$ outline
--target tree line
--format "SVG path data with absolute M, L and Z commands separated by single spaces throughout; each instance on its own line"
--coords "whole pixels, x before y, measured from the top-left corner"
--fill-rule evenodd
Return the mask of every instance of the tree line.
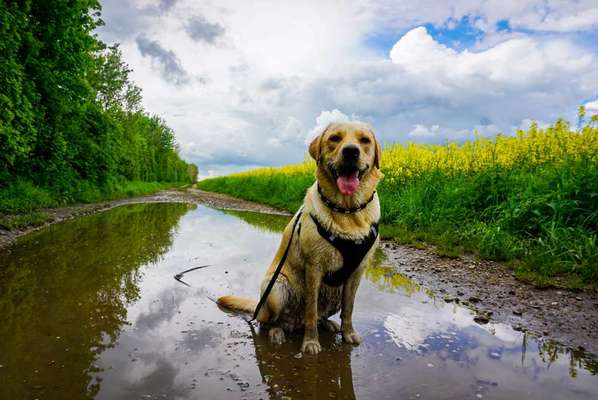
M 179 155 L 174 133 L 160 117 L 148 114 L 141 105 L 141 89 L 131 81 L 129 67 L 124 61 L 118 45 L 108 46 L 97 37 L 93 30 L 103 23 L 100 17 L 101 6 L 97 0 L 0 1 L 0 190 L 24 179 L 39 187 L 51 188 L 53 193 L 66 193 L 83 184 L 101 188 L 114 186 L 115 182 L 134 181 L 192 182 L 196 179 L 197 167 L 182 160 Z

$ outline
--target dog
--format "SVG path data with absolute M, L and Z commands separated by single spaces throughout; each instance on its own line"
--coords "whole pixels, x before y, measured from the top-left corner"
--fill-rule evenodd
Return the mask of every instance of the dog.
M 364 271 L 371 262 L 379 241 L 377 226 L 381 213 L 376 187 L 382 177 L 379 165 L 381 149 L 373 131 L 368 125 L 360 122 L 330 123 L 309 145 L 309 154 L 316 162 L 316 182 L 307 190 L 302 209 L 296 213 L 283 232 L 281 243 L 261 285 L 262 296 L 284 257 L 281 271 L 256 318 L 261 325 L 267 328 L 270 341 L 274 343 L 284 343 L 286 333 L 305 328 L 301 351 L 308 354 L 318 354 L 321 350 L 318 335 L 318 325 L 333 332 L 341 332 L 345 342 L 357 345 L 362 341 L 354 329 L 352 319 L 355 296 Z M 256 300 L 229 295 L 221 297 L 216 302 L 224 309 L 239 312 L 254 313 L 258 304 Z M 340 311 L 341 326 L 327 318 Z

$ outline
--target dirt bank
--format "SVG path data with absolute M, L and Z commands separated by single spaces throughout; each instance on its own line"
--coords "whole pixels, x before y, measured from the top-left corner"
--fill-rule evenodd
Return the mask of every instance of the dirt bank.
M 476 322 L 483 324 L 493 321 L 508 323 L 516 329 L 559 342 L 570 347 L 584 349 L 591 354 L 598 355 L 598 293 L 594 291 L 571 291 L 559 289 L 539 289 L 516 280 L 511 271 L 500 263 L 476 260 L 472 257 L 462 257 L 455 259 L 440 258 L 430 250 L 422 250 L 398 245 L 384 240 L 382 247 L 390 263 L 396 267 L 397 271 L 410 277 L 431 289 L 447 302 L 458 302 L 466 305 L 477 312 Z M 62 208 L 41 210 L 50 216 L 50 220 L 43 225 L 19 230 L 0 230 L 0 248 L 7 246 L 20 236 L 48 225 L 75 217 L 105 210 L 121 205 L 148 202 L 191 202 L 219 208 L 288 215 L 288 213 L 271 207 L 196 189 L 166 190 L 153 195 L 86 205 L 76 205 Z
M 423 250 L 402 246 L 389 242 L 383 242 L 382 247 L 390 262 L 402 273 L 432 290 L 439 295 L 447 302 L 459 302 L 477 311 L 476 322 L 483 324 L 494 321 L 510 324 L 514 329 L 528 332 L 536 336 L 554 340 L 575 349 L 583 349 L 598 356 L 598 294 L 594 291 L 572 291 L 552 288 L 540 289 L 517 280 L 509 269 L 500 263 L 478 260 L 470 256 L 453 259 L 439 257 L 429 250 Z

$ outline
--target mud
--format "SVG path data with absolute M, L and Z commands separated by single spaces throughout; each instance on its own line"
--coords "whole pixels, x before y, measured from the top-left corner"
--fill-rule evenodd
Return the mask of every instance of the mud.
M 479 323 L 483 324 L 490 321 L 501 322 L 512 326 L 515 330 L 557 341 L 573 348 L 583 349 L 598 356 L 598 295 L 594 290 L 574 291 L 551 288 L 539 289 L 516 279 L 511 270 L 499 263 L 488 261 L 480 261 L 471 256 L 454 259 L 439 257 L 431 251 L 396 245 L 391 242 L 383 242 L 381 246 L 388 258 L 389 262 L 401 272 L 441 295 L 446 302 L 458 303 L 474 310 L 478 316 Z

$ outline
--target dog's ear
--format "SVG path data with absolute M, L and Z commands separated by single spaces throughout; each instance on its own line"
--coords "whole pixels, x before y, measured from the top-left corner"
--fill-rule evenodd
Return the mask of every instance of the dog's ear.
M 321 134 L 320 134 L 312 140 L 312 141 L 309 146 L 309 153 L 312 158 L 313 158 L 318 164 L 320 160 L 321 146 L 321 142 L 324 135 L 330 126 L 332 124 L 328 124 Z
M 374 166 L 379 169 L 380 169 L 379 165 L 382 151 L 381 148 L 381 147 L 378 141 L 373 133 L 373 129 L 372 132 L 374 139 L 375 150 L 374 161 Z

